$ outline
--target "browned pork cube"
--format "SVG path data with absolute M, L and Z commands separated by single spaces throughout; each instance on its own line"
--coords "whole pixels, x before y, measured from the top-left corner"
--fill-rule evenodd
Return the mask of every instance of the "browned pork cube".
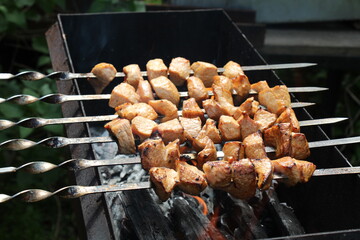
M 250 117 L 254 117 L 255 113 L 259 110 L 259 102 L 257 101 L 252 97 L 248 98 L 239 106 L 239 111 L 244 112 L 250 116 Z M 234 113 L 234 117 L 236 117 L 235 115 Z
M 150 137 L 154 129 L 158 124 L 155 122 L 147 118 L 141 116 L 137 116 L 131 120 L 131 126 L 133 134 L 137 135 L 140 139 L 142 141 Z
M 216 120 L 216 121 L 219 120 L 220 116 L 225 114 L 225 112 L 220 104 L 213 99 L 205 99 L 202 104 L 204 109 L 207 114 L 209 118 Z
M 245 114 L 243 114 L 243 117 L 238 122 L 240 126 L 241 135 L 242 139 L 244 139 L 251 134 L 255 133 L 256 132 L 260 129 L 260 124 L 259 124 L 249 117 L 249 115 Z
M 201 79 L 194 76 L 192 76 L 187 79 L 187 84 L 188 94 L 190 98 L 195 98 L 195 100 L 199 103 L 197 104 L 201 104 L 202 101 L 208 98 L 208 92 L 204 84 Z
M 267 154 L 266 154 L 264 142 L 262 136 L 260 132 L 256 132 L 252 134 L 251 134 L 248 136 L 243 140 L 243 144 L 245 151 L 245 157 L 252 159 L 262 159 L 267 158 Z
M 316 167 L 317 166 L 310 162 L 306 161 L 297 160 L 293 158 L 289 157 L 285 157 L 275 160 L 273 160 L 272 163 L 274 167 L 274 173 L 278 173 L 287 177 L 278 181 L 284 181 L 288 186 L 292 186 L 297 184 L 298 183 L 304 183 L 308 182 L 316 168 Z
M 223 141 L 240 140 L 240 126 L 239 124 L 233 117 L 224 115 L 220 117 L 219 124 L 219 128 L 221 135 Z
M 251 89 L 251 85 L 246 75 L 238 75 L 237 77 L 232 79 L 233 87 L 233 89 L 236 95 L 239 97 L 239 101 L 243 100 L 244 99 L 248 96 Z
M 130 85 L 126 83 L 122 83 L 118 85 L 112 90 L 112 91 L 109 102 L 109 106 L 113 108 L 114 108 L 124 103 L 130 103 L 135 104 L 133 103 L 138 103 L 140 99 L 139 95 L 135 92 L 135 88 Z
M 249 159 L 245 158 L 246 159 L 241 159 L 232 163 L 232 167 L 233 185 L 230 186 L 227 191 L 233 196 L 236 198 L 243 199 L 249 199 L 255 195 L 256 189 L 256 175 L 255 168 L 251 161 Z
M 148 81 L 158 77 L 162 76 L 167 77 L 167 72 L 168 70 L 162 59 L 151 59 L 153 60 L 149 60 L 146 65 Z
M 125 82 L 131 85 L 136 89 L 138 88 L 138 86 L 139 82 L 144 80 L 142 76 L 140 68 L 138 64 L 131 64 L 124 67 L 123 66 L 123 71 L 125 75 L 124 79 L 124 83 Z
M 272 88 L 262 90 L 262 91 L 258 93 L 258 97 L 260 104 L 266 107 L 268 111 L 269 111 L 278 115 L 279 115 L 287 108 L 285 107 L 290 107 L 291 103 L 291 101 L 289 93 L 286 86 L 282 85 L 280 86 L 276 86 Z
M 194 139 L 193 144 L 195 148 L 196 149 L 200 151 L 201 150 L 205 147 L 207 143 L 207 139 L 206 137 L 210 138 L 214 143 L 221 143 L 221 139 L 220 132 L 217 128 L 216 126 L 216 122 L 213 120 L 209 118 L 208 118 L 205 124 L 202 128 L 197 137 Z
M 280 124 L 276 124 L 269 128 L 264 131 L 264 138 L 265 144 L 273 147 L 276 148 L 276 157 L 288 156 L 290 154 L 291 142 L 291 128 L 290 123 L 282 123 Z
M 145 80 L 140 80 L 138 84 L 137 91 L 135 92 L 139 95 L 140 99 L 140 102 L 148 103 L 150 100 L 154 100 L 154 95 L 150 84 L 149 81 Z
M 89 83 L 92 85 L 96 93 L 96 94 L 100 94 L 109 84 L 115 77 L 117 72 L 116 68 L 111 64 L 105 63 L 100 63 L 96 65 L 95 65 L 91 71 L 96 77 L 97 78 L 88 78 Z
M 211 87 L 213 83 L 214 80 L 213 79 L 214 76 L 218 75 L 217 71 L 217 67 L 214 65 L 206 62 L 198 61 L 196 62 L 194 62 L 191 66 L 191 68 L 194 72 L 194 76 L 200 78 L 203 82 L 206 88 L 207 87 Z
M 183 105 L 182 114 L 183 117 L 192 118 L 200 117 L 202 121 L 205 121 L 204 114 L 203 110 L 200 108 L 194 98 L 190 98 L 188 99 L 183 101 Z
M 164 122 L 158 125 L 158 126 L 153 130 L 158 132 L 163 140 L 166 145 L 167 143 L 175 140 L 179 138 L 182 143 L 184 140 L 184 130 L 180 123 L 178 119 L 174 119 L 166 122 Z
M 300 125 L 298 121 L 294 111 L 291 107 L 287 107 L 276 120 L 276 123 L 290 123 L 291 125 L 291 131 L 294 132 L 300 132 Z
M 291 141 L 290 152 L 289 156 L 290 156 L 297 159 L 305 159 L 309 157 L 310 155 L 310 151 L 309 147 L 308 142 L 305 135 L 302 133 L 296 133 L 292 132 L 291 135 Z
M 115 109 L 117 113 L 121 118 L 125 118 L 131 121 L 131 120 L 137 116 L 140 116 L 153 120 L 157 119 L 158 115 L 153 108 L 149 105 L 145 103 L 137 103 L 133 104 L 129 103 L 124 103 L 124 104 L 117 106 Z
M 190 118 L 180 117 L 179 119 L 181 124 L 184 129 L 184 134 L 185 138 L 191 142 L 195 139 L 201 130 L 202 124 L 201 126 L 202 122 L 201 119 L 199 117 L 195 118 Z
M 169 168 L 163 167 L 152 167 L 149 172 L 151 182 L 154 184 L 155 189 L 154 189 L 156 193 L 160 200 L 164 202 L 165 201 L 170 197 L 172 192 L 176 185 L 180 182 L 178 173 L 174 170 Z
M 209 161 L 211 162 L 206 162 L 203 166 L 203 170 L 205 174 L 205 177 L 210 187 L 217 189 L 223 190 L 229 187 L 232 183 L 232 169 L 230 164 L 226 161 Z
M 236 112 L 237 108 L 238 107 L 234 107 L 234 105 L 232 95 L 231 93 L 220 86 L 213 84 L 213 86 L 212 86 L 214 94 L 215 100 L 216 101 L 219 103 L 226 115 L 230 115 L 231 116 Z
M 260 132 L 261 130 L 262 132 L 266 129 L 272 126 L 275 122 L 277 118 L 276 119 L 276 115 L 265 110 L 260 108 L 255 114 L 254 117 L 254 121 L 259 124 L 260 128 Z
M 231 79 L 225 76 L 221 75 L 216 75 L 218 76 L 214 76 L 214 80 L 213 84 L 223 87 L 224 89 L 232 93 L 233 88 L 233 84 Z
M 252 84 L 251 85 L 251 89 L 257 92 L 258 93 L 262 91 L 263 90 L 268 89 L 270 88 L 267 82 L 264 80 L 265 81 L 260 81 L 256 83 Z
M 180 182 L 178 186 L 180 189 L 186 193 L 193 195 L 198 195 L 207 187 L 207 183 L 205 178 L 205 174 L 195 166 L 190 165 L 183 161 L 178 161 L 176 171 L 178 172 L 179 176 Z
M 207 138 L 206 144 L 203 150 L 200 151 L 197 155 L 197 160 L 196 158 L 197 163 L 197 167 L 200 169 L 202 169 L 203 164 L 209 161 L 213 161 L 217 160 L 217 151 L 215 146 L 213 142 L 210 138 Z
M 244 73 L 240 65 L 237 63 L 233 61 L 230 61 L 223 67 L 224 69 L 223 75 L 231 79 L 238 77 L 238 75 L 244 75 Z
M 273 177 L 273 173 L 274 167 L 272 164 L 271 160 L 267 158 L 262 158 L 264 159 L 251 159 L 251 161 L 254 165 L 255 166 L 255 170 L 257 177 L 257 187 L 261 190 L 265 190 L 270 188 L 272 181 Z
M 165 122 L 176 118 L 178 117 L 178 113 L 177 108 L 173 103 L 168 100 L 164 99 L 160 100 L 151 100 L 147 103 L 154 108 L 156 112 L 164 116 L 161 121 L 161 122 Z
M 237 141 L 234 141 L 230 142 L 226 142 L 223 147 L 224 159 L 224 161 L 229 161 L 227 162 L 232 163 L 233 161 L 237 161 L 240 159 L 245 158 L 245 151 L 244 146 L 241 142 Z
M 150 81 L 150 83 L 157 96 L 161 99 L 166 99 L 168 100 L 177 106 L 180 100 L 180 95 L 176 87 L 167 77 L 161 76 L 160 77 L 154 78 Z
M 118 148 L 118 152 L 124 154 L 134 154 L 136 151 L 135 142 L 133 134 L 131 130 L 130 120 L 117 118 L 108 123 L 104 126 L 107 130 L 117 138 Z
M 191 68 L 190 67 L 190 61 L 186 59 L 181 57 L 176 57 L 178 58 L 173 58 L 169 66 L 169 77 L 172 82 L 177 86 L 182 86 L 188 77 L 189 77 Z

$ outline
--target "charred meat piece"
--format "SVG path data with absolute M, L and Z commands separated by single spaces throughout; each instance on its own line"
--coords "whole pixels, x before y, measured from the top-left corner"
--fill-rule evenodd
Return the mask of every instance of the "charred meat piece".
M 234 162 L 231 164 L 232 168 L 232 172 L 233 184 L 228 187 L 227 190 L 230 194 L 236 198 L 243 199 L 249 199 L 255 195 L 256 189 L 256 175 L 255 168 L 253 164 L 249 159 L 245 158 Z
M 229 61 L 224 67 L 224 71 L 223 75 L 231 79 L 232 81 L 233 89 L 238 96 L 243 99 L 248 95 L 251 88 L 251 86 L 249 81 L 247 77 L 244 73 L 241 67 L 238 63 L 231 61 Z
M 238 109 L 234 112 L 233 116 L 237 121 L 241 116 L 244 113 L 248 114 L 250 117 L 254 117 L 255 113 L 259 110 L 259 102 L 253 99 L 255 98 L 252 97 L 248 98 L 237 108 Z
M 238 75 L 244 75 L 244 73 L 240 65 L 237 63 L 233 61 L 230 61 L 223 67 L 224 69 L 223 75 L 231 79 L 238 77 Z
M 245 151 L 245 157 L 253 159 L 262 159 L 267 158 L 264 142 L 260 132 L 256 132 L 252 134 L 251 134 L 248 136 L 243 140 L 243 144 Z
M 206 89 L 204 84 L 201 79 L 194 76 L 192 76 L 187 79 L 187 85 L 188 93 L 190 98 L 195 98 L 195 100 L 199 103 L 197 104 L 201 104 L 201 102 L 209 97 L 208 95 L 208 91 Z
M 226 142 L 223 147 L 224 159 L 224 161 L 229 161 L 227 162 L 232 163 L 233 161 L 237 161 L 240 159 L 245 158 L 245 150 L 244 146 L 241 142 L 237 141 L 234 141 L 230 142 Z
M 259 124 L 260 128 L 260 132 L 261 130 L 262 132 L 266 129 L 270 127 L 274 124 L 277 119 L 275 114 L 273 113 L 271 113 L 263 109 L 259 108 L 259 110 L 255 113 L 254 117 L 254 121 Z
M 173 58 L 169 66 L 169 77 L 172 82 L 177 86 L 182 86 L 188 77 L 189 77 L 191 68 L 190 67 L 190 61 L 186 59 L 181 57 L 176 57 L 178 58 Z
M 276 152 L 275 154 L 277 158 L 285 156 L 289 156 L 290 152 L 291 142 L 291 132 L 290 123 L 282 123 L 280 124 L 276 124 L 270 128 L 265 130 L 264 133 L 264 140 L 266 145 L 276 148 Z
M 172 192 L 176 185 L 180 182 L 178 173 L 174 170 L 169 168 L 163 167 L 152 167 L 149 171 L 150 179 L 151 181 L 154 185 L 155 189 L 154 189 L 156 193 L 160 200 L 164 202 L 170 197 Z
M 180 117 L 179 119 L 181 124 L 184 129 L 184 137 L 191 142 L 195 139 L 201 130 L 202 125 L 201 125 L 202 123 L 201 119 L 199 117 L 195 118 L 190 118 Z
M 203 110 L 200 108 L 195 100 L 195 98 L 190 98 L 188 99 L 183 101 L 182 115 L 183 117 L 192 118 L 200 117 L 202 121 L 205 121 L 204 114 Z
M 306 161 L 297 160 L 293 158 L 289 157 L 285 157 L 275 160 L 273 160 L 272 163 L 274 167 L 274 173 L 283 175 L 287 177 L 286 179 L 282 179 L 281 182 L 282 181 L 289 186 L 292 186 L 297 184 L 298 183 L 304 183 L 308 182 L 314 171 L 315 171 L 316 167 L 313 163 Z
M 133 134 L 137 135 L 140 139 L 142 141 L 150 137 L 154 129 L 158 124 L 155 122 L 147 118 L 141 116 L 137 116 L 131 120 L 131 126 Z
M 207 114 L 209 118 L 216 120 L 216 121 L 219 120 L 220 116 L 224 115 L 225 113 L 225 112 L 221 105 L 213 99 L 205 99 L 202 104 L 204 109 Z
M 140 80 L 138 84 L 137 91 L 135 92 L 139 95 L 140 99 L 140 102 L 148 103 L 150 100 L 154 100 L 154 95 L 150 84 L 149 81 L 145 80 Z
M 168 100 L 177 106 L 180 100 L 180 95 L 176 87 L 167 77 L 161 76 L 160 77 L 154 78 L 150 81 L 150 83 L 157 96 L 161 99 L 166 99 Z
M 209 186 L 215 189 L 226 190 L 232 183 L 232 169 L 230 163 L 226 161 L 209 161 L 211 162 L 206 162 L 203 166 L 203 170 Z
M 209 118 L 208 118 L 205 124 L 202 128 L 198 135 L 194 140 L 193 143 L 194 148 L 199 151 L 205 148 L 207 141 L 206 137 L 210 138 L 214 143 L 221 143 L 222 139 L 221 141 L 220 131 L 217 129 L 215 121 Z
M 309 157 L 310 155 L 310 151 L 309 147 L 308 142 L 305 135 L 302 133 L 296 133 L 292 132 L 291 135 L 291 141 L 290 152 L 289 156 L 298 159 L 305 159 Z
M 130 121 L 126 119 L 123 119 L 117 118 L 108 123 L 104 126 L 107 130 L 117 138 L 118 148 L 118 152 L 124 154 L 132 154 L 136 153 L 136 150 L 134 137 L 132 132 L 131 129 Z
M 216 75 L 218 76 L 214 76 L 214 80 L 213 84 L 223 87 L 224 89 L 232 93 L 233 88 L 233 84 L 231 79 L 223 75 Z
M 279 115 L 287 108 L 285 107 L 290 107 L 291 101 L 289 93 L 287 87 L 283 85 L 279 86 L 276 86 L 272 88 L 262 90 L 262 91 L 258 93 L 258 97 L 260 104 L 266 107 L 268 111 L 269 111 L 278 115 Z
M 264 159 L 251 159 L 252 164 L 253 163 L 257 177 L 257 187 L 261 190 L 265 190 L 270 188 L 272 182 L 273 176 L 274 167 L 271 160 L 267 158 L 262 158 Z
M 193 195 L 199 195 L 207 186 L 207 182 L 205 178 L 205 174 L 195 166 L 190 165 L 183 161 L 178 161 L 177 164 L 176 170 L 178 173 L 180 182 L 178 186 L 183 192 Z
M 124 67 L 123 66 L 123 71 L 125 75 L 124 79 L 124 83 L 125 82 L 131 85 L 136 89 L 137 89 L 139 82 L 144 80 L 142 76 L 140 68 L 138 64 L 131 64 Z
M 140 99 L 139 95 L 135 92 L 135 88 L 132 86 L 126 83 L 121 83 L 115 87 L 112 91 L 109 102 L 109 106 L 113 108 L 114 108 L 124 103 L 133 103 L 131 104 L 137 103 L 141 100 Z
M 291 107 L 287 107 L 276 120 L 276 123 L 290 123 L 291 125 L 291 131 L 294 132 L 300 132 L 300 125 L 298 121 L 294 111 Z
M 262 91 L 263 90 L 268 89 L 270 88 L 267 82 L 264 80 L 265 81 L 260 81 L 256 83 L 252 84 L 251 85 L 251 89 L 257 92 L 258 93 Z
M 161 121 L 164 122 L 174 119 L 178 117 L 178 113 L 177 108 L 173 103 L 168 100 L 164 99 L 160 100 L 150 100 L 148 103 L 150 106 L 154 108 L 156 112 L 164 116 Z
M 149 60 L 146 65 L 148 81 L 158 77 L 162 76 L 167 77 L 167 72 L 168 70 L 162 59 L 151 59 L 153 60 Z
M 240 126 L 239 124 L 233 117 L 224 115 L 222 116 L 221 116 L 219 121 L 219 125 L 218 127 L 223 141 L 240 140 Z
M 214 80 L 213 79 L 214 76 L 218 75 L 217 71 L 217 67 L 214 65 L 206 62 L 198 61 L 196 62 L 194 62 L 191 66 L 191 68 L 194 72 L 194 76 L 200 78 L 203 82 L 206 88 L 207 87 L 211 87 L 213 83 Z
M 182 143 L 184 140 L 184 130 L 178 119 L 176 118 L 177 119 L 170 120 L 166 122 L 164 122 L 158 125 L 154 130 L 155 131 L 157 131 L 160 135 L 164 142 L 166 144 L 179 138 Z
M 157 119 L 158 115 L 153 108 L 149 105 L 145 103 L 137 103 L 133 104 L 129 103 L 124 103 L 124 104 L 117 106 L 115 109 L 117 113 L 121 118 L 125 118 L 131 121 L 131 120 L 137 116 L 140 116 L 153 120 Z
M 260 124 L 251 119 L 248 114 L 243 114 L 243 118 L 239 118 L 238 122 L 240 126 L 241 135 L 242 139 L 244 139 L 251 134 L 255 133 L 256 132 L 260 129 Z
M 100 63 L 96 65 L 95 65 L 91 71 L 96 77 L 97 78 L 89 78 L 88 80 L 94 89 L 96 94 L 100 94 L 109 84 L 115 77 L 117 72 L 116 68 L 111 64 L 105 63 Z
M 231 92 L 228 91 L 222 87 L 214 84 L 212 86 L 214 94 L 215 100 L 219 103 L 226 115 L 228 115 L 232 116 L 237 109 L 234 105 L 232 96 Z
M 217 152 L 215 146 L 213 142 L 210 138 L 207 138 L 206 144 L 204 149 L 199 152 L 197 156 L 197 167 L 200 169 L 202 169 L 203 164 L 209 161 L 213 161 L 217 160 Z

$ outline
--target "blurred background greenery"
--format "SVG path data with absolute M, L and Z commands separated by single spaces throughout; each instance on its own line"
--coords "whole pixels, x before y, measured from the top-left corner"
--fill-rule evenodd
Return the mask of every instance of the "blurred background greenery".
M 161 0 L 150 1 L 112 0 L 83 1 L 49 0 L 0 0 L 0 72 L 7 72 L 16 73 L 26 70 L 35 70 L 46 73 L 51 72 L 51 64 L 44 34 L 49 27 L 55 22 L 57 13 L 121 11 L 145 11 L 145 3 L 161 3 Z M 71 201 L 61 200 L 57 197 L 53 197 L 47 200 L 32 204 L 28 204 L 18 201 L 12 201 L 0 205 L 0 239 L 78 239 L 77 225 Z M 327 133 L 335 137 L 340 137 L 360 135 L 360 114 L 359 107 L 360 77 L 358 73 L 347 73 L 340 80 L 342 85 L 339 102 L 333 114 L 335 116 L 347 116 L 352 120 L 328 129 Z M 47 189 L 51 191 L 70 184 L 66 171 L 60 169 L 34 176 L 23 172 L 12 174 L 0 175 L 0 193 L 13 194 L 24 189 L 33 188 Z M 46 161 L 58 163 L 70 158 L 65 149 L 46 151 L 42 148 L 33 148 L 23 151 L 15 152 L 0 150 L 0 167 L 11 166 L 19 166 L 24 163 L 32 161 Z M 14 121 L 28 117 L 39 116 L 49 118 L 61 117 L 60 106 L 39 102 L 28 105 L 22 106 L 9 103 L 0 104 L 0 119 L 6 119 Z M 27 94 L 35 96 L 42 96 L 57 91 L 54 82 L 50 80 L 44 80 L 36 82 L 15 81 L 0 81 L 0 97 L 5 98 L 18 94 Z M 64 135 L 64 129 L 60 126 L 49 126 L 37 129 L 15 127 L 0 132 L 0 142 L 15 138 L 26 138 L 36 140 L 51 136 Z M 330 73 L 325 69 L 302 70 L 300 76 L 305 84 L 316 86 L 326 86 L 327 75 Z M 342 149 L 353 164 L 359 165 L 360 153 L 360 147 L 347 147 Z M 295 86 L 296 80 L 299 76 L 299 71 L 282 71 L 280 76 L 289 80 L 289 85 Z M 320 102 L 325 100 L 317 95 L 307 96 L 309 101 Z M 314 111 L 310 113 L 319 114 L 319 110 Z

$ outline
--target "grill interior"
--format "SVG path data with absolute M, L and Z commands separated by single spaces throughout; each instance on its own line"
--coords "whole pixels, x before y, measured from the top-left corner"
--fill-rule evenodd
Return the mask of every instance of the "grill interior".
M 154 58 L 162 58 L 167 66 L 173 57 L 182 56 L 193 62 L 199 60 L 209 62 L 219 67 L 223 66 L 227 61 L 232 60 L 242 65 L 260 65 L 266 63 L 223 10 L 194 10 L 192 11 L 172 11 L 162 12 L 59 15 L 57 24 L 48 31 L 47 36 L 54 70 L 69 70 L 75 72 L 88 72 L 98 62 L 110 62 L 120 71 L 123 66 L 132 63 L 137 63 L 143 71 L 147 61 Z M 357 175 L 312 178 L 309 183 L 290 188 L 279 185 L 276 190 L 277 196 L 282 204 L 272 205 L 267 202 L 261 213 L 276 216 L 274 222 L 266 225 L 266 218 L 257 224 L 274 227 L 267 231 L 267 235 L 256 234 L 255 230 L 251 228 L 251 238 L 274 237 L 281 237 L 300 233 L 286 227 L 286 221 L 294 216 L 304 230 L 304 234 L 297 238 L 314 238 L 319 234 L 323 236 L 350 236 L 359 232 L 360 218 L 360 195 L 360 181 Z M 172 221 L 170 217 L 163 215 L 163 206 L 154 200 L 152 191 L 140 190 L 136 191 L 83 197 L 80 202 L 85 230 L 89 239 L 97 239 L 107 236 L 117 239 L 124 237 L 131 237 L 142 239 L 181 238 L 173 229 L 191 226 L 199 232 L 195 226 L 199 222 L 208 221 L 198 213 L 192 219 L 197 223 L 188 222 L 188 226 L 183 226 L 181 220 Z M 64 103 L 62 107 L 64 117 L 77 116 L 88 116 L 112 114 L 114 110 L 107 106 L 107 101 L 87 101 L 78 103 Z M 311 156 L 308 160 L 313 162 L 320 168 L 349 166 L 348 162 L 335 147 L 311 149 Z M 80 185 L 97 185 L 112 180 L 105 174 L 120 175 L 115 167 L 108 169 L 88 169 L 75 174 L 76 183 Z M 66 128 L 68 137 L 96 136 L 104 123 L 93 123 L 89 124 L 68 124 Z M 94 94 L 93 90 L 86 80 L 58 83 L 59 92 L 66 94 Z M 99 153 L 98 149 L 87 145 L 70 147 L 72 158 L 107 158 Z M 270 86 L 284 84 L 273 71 L 246 72 L 251 83 L 266 79 Z M 189 215 L 187 205 L 194 201 L 174 197 L 173 215 L 185 218 Z M 314 126 L 301 129 L 309 141 L 323 140 L 328 139 L 320 127 Z M 299 120 L 312 119 L 305 109 L 295 109 Z M 106 94 L 123 79 L 115 79 L 105 90 Z M 225 194 L 217 193 L 217 198 L 225 202 L 230 200 Z M 194 235 L 184 233 L 185 229 L 180 236 L 192 240 Z M 256 208 L 262 201 L 250 203 L 253 209 L 261 211 Z M 282 212 L 280 207 L 285 205 L 291 207 Z M 292 102 L 297 101 L 293 95 Z M 257 226 L 251 223 L 246 226 Z M 154 234 L 146 235 L 153 230 Z M 245 235 L 234 235 L 235 238 Z

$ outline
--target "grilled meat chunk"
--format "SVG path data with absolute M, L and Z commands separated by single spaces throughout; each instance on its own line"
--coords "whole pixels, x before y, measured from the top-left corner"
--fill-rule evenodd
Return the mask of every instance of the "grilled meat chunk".
M 258 93 L 262 91 L 263 90 L 268 89 L 270 88 L 267 82 L 264 80 L 265 81 L 260 81 L 256 83 L 252 84 L 251 85 L 251 89 L 257 92 Z
M 248 116 L 250 115 L 244 113 L 242 118 L 239 118 L 238 122 L 240 126 L 241 135 L 242 139 L 244 139 L 251 134 L 255 133 L 256 132 L 260 129 L 260 124 L 256 122 L 252 119 Z
M 223 75 L 216 75 L 215 77 L 214 75 L 214 80 L 213 84 L 223 87 L 224 89 L 232 93 L 233 89 L 233 84 L 231 79 Z
M 149 171 L 150 179 L 151 181 L 154 185 L 155 189 L 154 189 L 156 193 L 160 200 L 164 202 L 169 198 L 170 198 L 172 192 L 176 185 L 180 182 L 178 173 L 174 170 L 169 168 L 163 167 L 152 167 Z
M 298 121 L 294 111 L 291 107 L 287 107 L 276 120 L 276 123 L 290 123 L 291 125 L 291 131 L 294 132 L 300 132 L 300 125 Z
M 191 142 L 195 139 L 201 130 L 202 124 L 201 126 L 202 122 L 201 119 L 199 117 L 195 118 L 191 118 L 179 117 L 180 122 L 182 126 L 184 129 L 184 137 Z
M 150 84 L 149 81 L 145 80 L 140 80 L 138 84 L 137 91 L 135 92 L 139 95 L 140 99 L 140 102 L 148 103 L 150 100 L 154 100 L 154 95 Z
M 234 162 L 231 164 L 232 168 L 232 172 L 233 184 L 228 187 L 227 190 L 230 194 L 236 198 L 243 199 L 249 199 L 255 195 L 256 189 L 256 175 L 255 168 L 253 164 L 249 159 L 245 158 Z
M 191 68 L 194 72 L 194 76 L 200 78 L 203 82 L 206 88 L 207 87 L 211 87 L 213 83 L 214 80 L 213 79 L 214 76 L 218 75 L 217 71 L 217 67 L 214 65 L 206 62 L 198 61 L 196 62 L 194 62 L 191 66 Z
M 137 116 L 131 120 L 131 126 L 133 134 L 137 135 L 140 139 L 142 141 L 150 137 L 153 131 L 157 126 L 158 124 L 155 122 L 147 118 L 141 116 Z
M 156 58 L 158 59 L 153 59 L 148 61 L 146 65 L 148 81 L 158 77 L 162 76 L 167 77 L 167 72 L 168 70 L 162 59 L 160 59 Z
M 96 94 L 99 94 L 103 92 L 103 91 L 115 77 L 117 72 L 116 68 L 111 64 L 105 63 L 100 63 L 96 65 L 95 65 L 91 71 L 96 77 L 97 78 L 89 78 L 88 80 L 94 89 Z
M 164 122 L 158 125 L 154 130 L 155 131 L 157 131 L 160 135 L 164 142 L 166 144 L 179 138 L 182 143 L 184 140 L 184 129 L 177 118 L 176 119 L 170 120 L 166 122 Z
M 178 161 L 177 164 L 176 170 L 178 173 L 180 182 L 178 186 L 180 189 L 186 193 L 193 195 L 199 195 L 207 186 L 207 182 L 205 178 L 205 174 L 195 166 L 190 165 L 183 161 Z
M 200 117 L 202 121 L 205 121 L 204 114 L 203 110 L 200 108 L 195 100 L 195 98 L 190 98 L 188 99 L 183 101 L 182 115 L 183 117 L 192 118 Z
M 262 90 L 262 91 L 258 93 L 258 97 L 260 104 L 266 107 L 268 111 L 269 111 L 278 115 L 279 115 L 287 108 L 285 107 L 290 107 L 291 103 L 291 101 L 289 93 L 287 87 L 283 85 L 279 86 L 276 86 L 272 88 Z
M 132 154 L 136 153 L 136 150 L 134 137 L 132 132 L 131 129 L 130 121 L 126 119 L 122 119 L 118 118 L 111 121 L 104 126 L 107 130 L 117 138 L 118 148 L 118 152 L 124 154 Z
M 190 98 L 195 98 L 198 104 L 201 104 L 201 102 L 209 97 L 208 93 L 202 80 L 201 79 L 194 76 L 192 76 L 187 79 L 187 85 L 188 93 Z
M 131 64 L 124 67 L 123 66 L 123 71 L 125 75 L 124 79 L 124 83 L 125 82 L 131 85 L 136 89 L 138 88 L 139 82 L 144 80 L 142 76 L 140 68 L 138 64 Z
M 209 118 L 206 121 L 205 125 L 202 128 L 198 135 L 194 140 L 193 142 L 193 146 L 199 151 L 205 148 L 205 147 L 207 143 L 207 138 L 205 137 L 209 137 L 214 143 L 221 143 L 221 139 L 220 132 L 217 128 L 216 126 L 216 122 L 213 120 Z
M 233 89 L 238 96 L 242 99 L 243 99 L 248 95 L 251 88 L 251 86 L 249 81 L 247 77 L 244 73 L 241 67 L 238 63 L 231 61 L 229 61 L 224 67 L 224 71 L 223 75 L 231 79 L 232 81 Z
M 240 159 L 245 158 L 245 150 L 244 146 L 241 142 L 237 141 L 234 141 L 230 142 L 226 142 L 223 147 L 224 159 L 224 161 L 229 161 L 227 162 L 232 163 L 233 161 L 237 161 Z
M 219 103 L 226 115 L 232 116 L 237 109 L 234 105 L 232 96 L 231 92 L 228 91 L 222 87 L 214 84 L 212 86 L 214 94 L 215 100 Z
M 245 151 L 245 157 L 252 159 L 262 159 L 267 158 L 264 142 L 260 132 L 256 132 L 254 133 L 249 135 L 243 140 L 243 144 Z
M 197 167 L 200 169 L 202 169 L 203 164 L 209 161 L 213 161 L 217 160 L 217 152 L 215 146 L 213 142 L 210 138 L 207 137 L 205 148 L 198 153 L 197 158 Z
M 226 190 L 232 183 L 232 169 L 230 163 L 226 161 L 209 161 L 211 162 L 206 162 L 203 166 L 203 170 L 209 186 L 215 189 Z
M 189 77 L 191 68 L 190 67 L 190 61 L 186 59 L 181 57 L 176 57 L 178 58 L 173 58 L 169 66 L 169 77 L 172 82 L 177 86 L 182 86 L 188 77 Z
M 202 104 L 204 109 L 207 114 L 209 118 L 216 120 L 216 121 L 219 120 L 220 116 L 224 115 L 225 113 L 225 112 L 221 105 L 213 99 L 205 99 Z
M 129 103 L 124 103 L 124 104 L 117 106 L 115 109 L 117 113 L 121 118 L 125 118 L 131 121 L 131 120 L 137 116 L 140 116 L 153 120 L 157 119 L 158 115 L 153 108 L 149 105 L 145 103 L 137 103 L 133 104 Z
M 176 87 L 167 77 L 161 76 L 160 77 L 154 78 L 150 81 L 152 88 L 156 93 L 157 96 L 161 99 L 166 99 L 168 100 L 177 106 L 180 100 L 180 95 Z
M 275 152 L 276 157 L 289 156 L 290 152 L 291 142 L 291 132 L 290 123 L 282 123 L 280 124 L 276 124 L 270 128 L 265 130 L 264 133 L 264 138 L 265 144 L 273 147 L 276 148 L 276 154 Z
M 148 103 L 156 112 L 164 116 L 161 121 L 164 122 L 174 119 L 178 117 L 178 113 L 177 108 L 173 103 L 168 100 L 164 99 L 160 100 L 150 100 Z
M 115 87 L 112 91 L 109 102 L 109 106 L 113 108 L 114 108 L 124 103 L 133 103 L 131 104 L 137 103 L 141 100 L 140 99 L 139 95 L 135 92 L 135 88 L 132 86 L 126 83 L 121 83 Z
M 270 188 L 272 182 L 273 176 L 274 167 L 271 160 L 267 158 L 262 158 L 264 159 L 251 159 L 252 164 L 253 163 L 257 177 L 257 187 L 261 190 L 265 190 Z
M 291 135 L 291 139 L 290 152 L 289 156 L 290 156 L 297 159 L 305 159 L 309 157 L 310 155 L 310 151 L 309 147 L 308 142 L 305 135 L 302 133 L 296 133 L 292 132 Z
M 254 117 L 255 113 L 259 110 L 259 102 L 253 99 L 255 98 L 252 97 L 248 98 L 237 108 L 238 109 L 234 112 L 233 116 L 237 121 L 241 116 L 244 113 L 248 114 L 250 117 Z
M 276 174 L 280 174 L 286 176 L 287 178 L 278 181 L 282 181 L 289 186 L 292 186 L 297 184 L 298 183 L 307 183 L 315 170 L 317 166 L 312 163 L 307 161 L 303 161 L 299 160 L 289 157 L 285 157 L 275 160 L 273 160 L 272 163 L 274 167 L 274 173 Z
M 231 79 L 238 77 L 238 75 L 244 75 L 244 73 L 240 65 L 237 63 L 233 61 L 230 61 L 223 67 L 224 69 L 223 75 Z
M 254 121 L 259 124 L 260 128 L 261 133 L 262 132 L 266 129 L 273 125 L 277 119 L 275 114 L 273 113 L 271 113 L 263 109 L 259 108 L 258 112 L 257 110 L 254 116 Z
M 219 121 L 219 125 L 218 127 L 221 134 L 222 140 L 225 141 L 236 140 L 240 140 L 240 126 L 239 124 L 233 117 L 224 115 L 222 116 L 221 116 Z

